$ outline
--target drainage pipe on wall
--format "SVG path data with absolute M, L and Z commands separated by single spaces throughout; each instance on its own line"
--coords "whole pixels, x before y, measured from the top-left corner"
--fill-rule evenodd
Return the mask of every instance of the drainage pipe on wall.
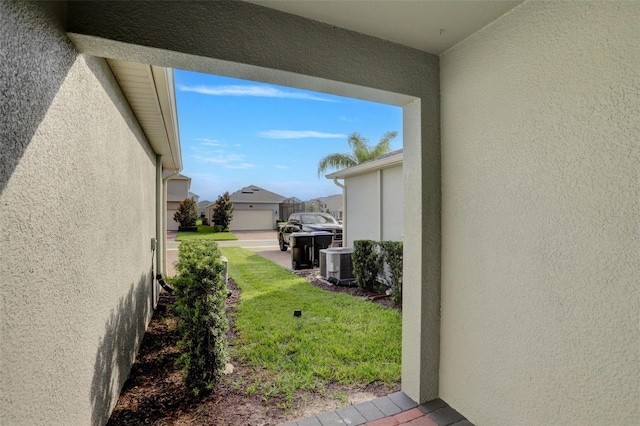
M 346 247 L 347 239 L 347 189 L 346 185 L 342 184 L 338 181 L 336 177 L 333 177 L 333 183 L 342 189 L 343 201 L 343 213 L 342 217 L 343 227 L 343 236 L 342 234 L 343 247 Z
M 162 169 L 162 155 L 156 155 L 156 248 L 155 246 L 156 254 L 156 261 L 155 276 L 163 272 L 162 267 L 165 255 L 165 240 L 163 236 L 163 194 L 162 190 L 163 186 Z M 154 289 L 154 306 L 158 301 L 159 291 L 156 286 Z

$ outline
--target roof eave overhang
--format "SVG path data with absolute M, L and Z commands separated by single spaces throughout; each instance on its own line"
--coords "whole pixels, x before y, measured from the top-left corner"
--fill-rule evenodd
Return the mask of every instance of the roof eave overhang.
M 182 170 L 183 167 L 182 162 L 178 122 L 173 70 L 174 69 L 154 66 L 151 66 L 152 74 L 166 134 L 166 139 L 150 140 L 150 143 L 155 152 L 164 152 L 169 154 L 163 156 L 163 168 L 170 170 Z
M 374 171 L 401 165 L 403 164 L 403 153 L 399 153 L 399 154 L 387 157 L 379 160 L 375 160 L 364 163 L 326 175 L 326 179 L 342 179 L 367 173 Z

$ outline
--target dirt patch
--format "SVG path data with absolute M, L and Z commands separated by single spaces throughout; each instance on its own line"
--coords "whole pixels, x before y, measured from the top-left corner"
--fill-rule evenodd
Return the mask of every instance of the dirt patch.
M 384 294 L 372 293 L 365 292 L 357 287 L 352 287 L 341 285 L 335 285 L 330 283 L 322 278 L 318 270 L 304 270 L 300 271 L 295 271 L 296 274 L 302 277 L 315 286 L 331 292 L 337 292 L 349 294 L 355 297 L 370 301 L 385 307 L 399 310 L 401 313 L 401 308 L 395 305 L 389 296 Z
M 329 384 L 323 392 L 297 392 L 290 407 L 286 409 L 285 401 L 274 398 L 266 399 L 257 394 L 247 395 L 238 384 L 261 372 L 242 365 L 233 365 L 233 373 L 223 377 L 213 391 L 206 395 L 195 396 L 182 385 L 183 373 L 174 365 L 179 353 L 177 346 L 176 320 L 172 312 L 173 298 L 164 292 L 144 338 L 137 359 L 123 388 L 120 397 L 108 423 L 110 425 L 137 425 L 141 424 L 170 425 L 264 426 L 272 426 L 310 416 L 399 391 L 400 387 L 376 383 L 361 387 Z M 312 273 L 302 274 L 312 284 L 327 290 L 343 292 L 359 297 L 367 297 L 355 288 L 331 286 Z M 229 317 L 229 329 L 228 336 L 232 345 L 235 335 L 232 313 L 237 305 L 240 292 L 230 279 L 231 294 L 227 301 Z M 382 304 L 391 302 L 388 298 L 373 302 Z

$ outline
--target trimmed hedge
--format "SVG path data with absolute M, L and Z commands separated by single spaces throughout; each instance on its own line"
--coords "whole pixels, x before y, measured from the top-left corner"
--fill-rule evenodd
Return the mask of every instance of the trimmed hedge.
M 196 226 L 179 226 L 178 231 L 183 232 L 198 232 L 198 227 Z
M 391 298 L 396 305 L 402 305 L 403 267 L 403 243 L 395 241 L 383 241 L 379 243 L 382 262 L 386 267 L 385 281 L 391 292 Z
M 196 394 L 213 388 L 223 371 L 228 360 L 228 343 L 226 333 L 228 327 L 225 302 L 227 291 L 223 276 L 224 266 L 220 259 L 220 253 L 217 245 L 214 241 L 201 240 L 182 242 L 179 249 L 179 259 L 176 265 L 179 275 L 173 281 L 176 299 L 175 308 L 178 319 L 178 331 L 181 337 L 179 344 L 182 353 L 177 362 L 186 374 L 184 381 L 186 386 Z
M 392 299 L 397 305 L 401 305 L 402 301 L 403 248 L 403 243 L 394 241 L 385 241 L 379 242 L 371 240 L 354 240 L 353 267 L 357 285 L 365 291 L 379 291 L 383 289 L 385 285 L 389 288 L 389 293 Z
M 354 240 L 353 265 L 353 270 L 357 286 L 366 291 L 376 291 L 380 289 L 380 285 L 377 280 L 377 278 L 382 266 L 376 241 L 370 240 Z

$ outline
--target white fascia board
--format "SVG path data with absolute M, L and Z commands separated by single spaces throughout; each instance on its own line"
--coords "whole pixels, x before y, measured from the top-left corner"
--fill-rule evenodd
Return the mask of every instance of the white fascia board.
M 336 178 L 341 179 L 371 172 L 403 164 L 403 153 L 399 153 L 399 154 L 391 156 L 378 160 L 369 161 L 355 166 L 332 173 L 325 176 L 328 179 L 332 179 Z
M 167 137 L 168 146 L 170 154 L 167 162 L 163 161 L 163 165 L 165 169 L 178 170 L 182 169 L 181 147 L 180 142 L 175 91 L 173 69 L 155 66 L 151 66 L 152 73 L 155 87 L 162 114 L 163 122 Z

